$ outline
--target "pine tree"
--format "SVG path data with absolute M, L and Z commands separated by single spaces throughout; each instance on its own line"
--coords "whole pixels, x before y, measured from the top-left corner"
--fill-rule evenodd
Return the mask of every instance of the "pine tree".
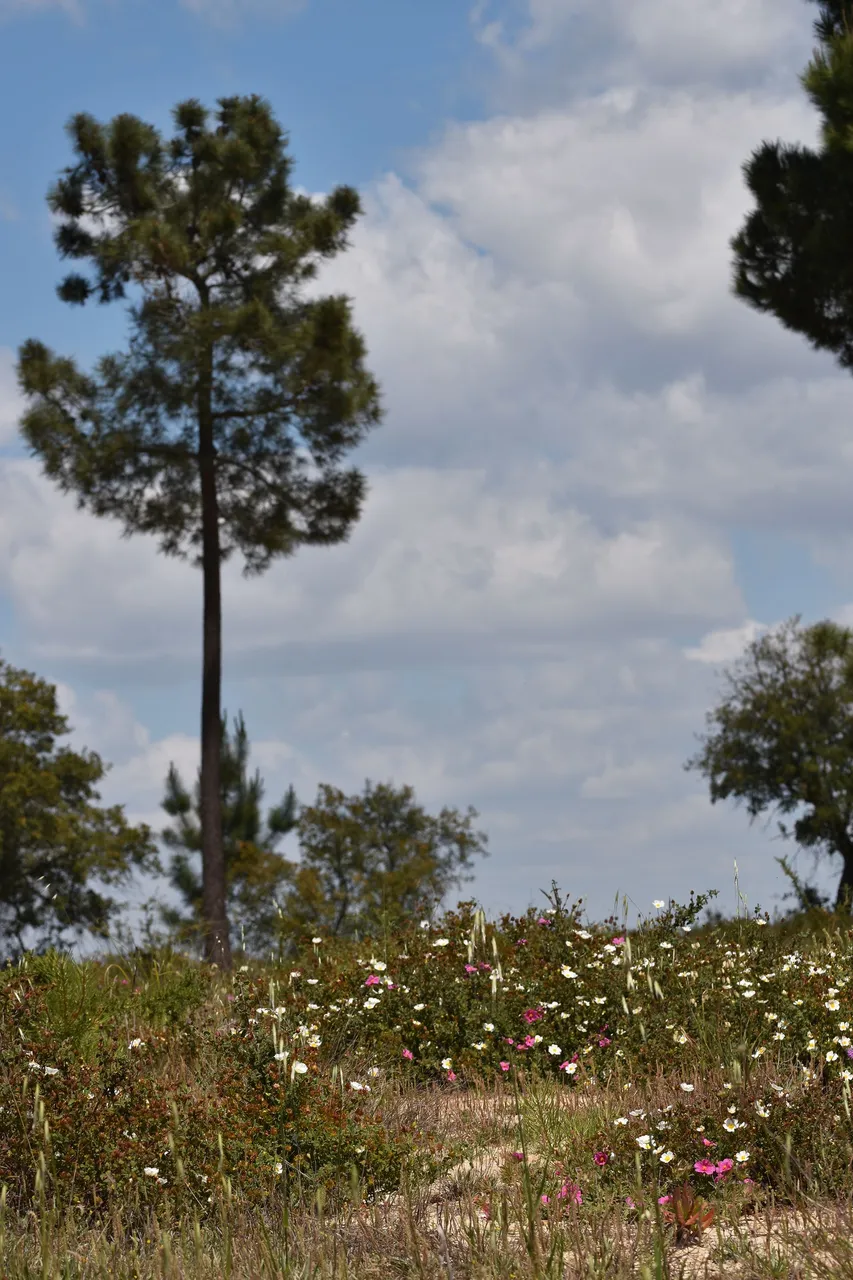
M 259 771 L 250 779 L 247 774 L 249 745 L 242 713 L 235 720 L 233 742 L 228 738 L 226 714 L 221 723 L 221 811 L 226 870 L 226 902 L 234 946 L 240 937 L 255 954 L 266 953 L 277 941 L 277 905 L 284 886 L 292 881 L 294 865 L 274 851 L 275 844 L 297 826 L 297 799 L 291 784 L 281 803 L 269 811 L 265 826 L 260 815 L 264 786 Z M 201 779 L 200 770 L 192 800 L 173 762 L 170 766 L 162 808 L 178 822 L 161 833 L 161 839 L 173 853 L 169 875 L 170 882 L 181 896 L 187 914 L 161 905 L 160 917 L 180 941 L 195 941 L 203 932 L 201 876 L 194 865 L 202 850 L 201 823 Z
M 125 534 L 158 534 L 162 553 L 186 558 L 193 547 L 203 580 L 201 759 L 202 893 L 206 958 L 228 969 L 231 963 L 220 805 L 221 564 L 238 548 L 245 558 L 244 575 L 263 573 L 275 556 L 291 557 L 301 545 L 332 545 L 346 540 L 361 511 L 367 483 L 358 469 L 339 470 L 338 462 L 382 418 L 377 384 L 364 368 L 365 343 L 351 324 L 349 300 L 344 295 L 301 300 L 298 286 L 316 275 L 317 261 L 345 248 L 347 232 L 361 211 L 357 191 L 339 186 L 321 203 L 291 192 L 286 139 L 265 101 L 256 95 L 219 99 L 216 128 L 208 128 L 209 112 L 194 98 L 173 109 L 177 134 L 166 145 L 155 128 L 126 113 L 103 125 L 81 112 L 67 126 L 78 159 L 49 190 L 48 207 L 61 218 L 54 237 L 61 257 L 91 260 L 97 279 L 69 273 L 57 292 L 69 304 L 123 300 L 128 285 L 142 291 L 142 300 L 129 308 L 133 334 L 126 352 L 101 357 L 92 378 L 33 339 L 19 349 L 18 380 L 30 403 L 20 428 L 50 477 L 96 515 L 121 519 Z

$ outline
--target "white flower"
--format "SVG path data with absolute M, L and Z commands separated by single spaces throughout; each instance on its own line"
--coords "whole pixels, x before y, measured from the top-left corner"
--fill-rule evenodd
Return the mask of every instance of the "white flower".
M 569 1062 L 559 1068 L 570 1074 L 574 1074 L 577 1070 L 577 1063 L 573 1062 Z
M 376 997 L 371 997 L 366 1000 L 362 1006 L 366 1009 L 371 1009 L 380 1003 L 379 999 Z
M 377 1066 L 373 1066 L 368 1069 L 367 1074 L 372 1077 L 378 1077 L 380 1074 L 380 1068 Z
M 316 945 L 322 943 L 323 939 L 318 936 L 312 937 L 312 943 Z
M 145 1042 L 141 1039 L 137 1037 L 130 1041 L 128 1045 L 128 1049 L 134 1049 L 142 1047 L 145 1045 Z
M 274 1057 L 276 1061 L 285 1061 L 289 1055 L 287 1051 L 283 1051 L 275 1053 Z
M 276 1162 L 274 1171 L 276 1175 L 281 1175 L 283 1171 L 282 1163 L 280 1161 Z
M 45 1075 L 53 1075 L 58 1074 L 59 1070 L 58 1068 L 47 1066 L 43 1068 Z
M 474 1042 L 472 1045 L 473 1048 L 477 1050 L 481 1050 L 486 1047 L 485 1042 L 479 1041 L 481 1042 Z
M 424 920 L 420 922 L 420 928 L 425 929 L 429 928 L 430 924 L 429 920 Z
M 433 945 L 437 947 L 445 947 L 449 945 L 449 940 L 445 938 L 442 938 L 435 940 Z
M 292 1072 L 298 1074 L 304 1074 L 308 1072 L 309 1068 L 306 1064 L 300 1061 L 295 1061 L 292 1068 Z
M 413 1006 L 414 1011 L 421 1011 L 426 1007 L 425 1003 L 421 1002 Z
M 680 1088 L 685 1092 L 690 1092 L 694 1091 L 694 1085 L 691 1083 L 680 1083 Z
M 662 900 L 653 900 L 653 906 L 658 909 L 665 907 L 665 902 Z
M 839 1009 L 840 1005 L 838 999 L 830 999 L 825 1002 L 825 1007 L 831 1011 L 835 1011 Z
M 553 1056 L 557 1056 L 561 1055 L 562 1051 L 561 1047 L 554 1043 L 548 1046 L 548 1053 Z
M 488 1032 L 493 1032 L 495 1029 L 494 1024 L 490 1022 L 483 1023 L 483 1029 Z
M 563 965 L 561 968 L 561 972 L 564 977 L 569 978 L 577 978 L 578 975 L 567 965 Z
M 159 1167 L 144 1167 L 143 1172 L 145 1176 L 153 1177 L 157 1177 L 159 1174 Z
M 365 1085 L 359 1082 L 354 1081 L 350 1081 L 350 1086 L 353 1090 L 358 1091 L 370 1091 L 370 1086 Z
M 737 1152 L 735 1158 L 739 1163 L 744 1163 L 748 1161 L 750 1157 L 750 1153 L 746 1150 L 742 1150 Z
M 674 1154 L 672 1151 L 668 1151 L 661 1154 L 660 1158 L 660 1162 L 667 1164 L 671 1162 L 674 1158 Z
M 448 1057 L 443 1059 L 441 1063 L 442 1069 L 449 1070 L 452 1068 L 452 1059 Z
M 642 1149 L 647 1150 L 651 1147 L 651 1135 L 642 1135 L 636 1139 L 637 1143 Z
M 387 964 L 372 957 L 369 963 L 372 968 L 379 972 L 385 971 L 387 968 Z
M 627 1117 L 619 1117 L 614 1120 L 614 1124 L 623 1125 L 627 1125 L 628 1121 Z
M 321 1038 L 316 1034 L 314 1034 L 309 1037 L 307 1041 L 307 1045 L 312 1048 L 317 1048 L 321 1046 L 322 1042 Z

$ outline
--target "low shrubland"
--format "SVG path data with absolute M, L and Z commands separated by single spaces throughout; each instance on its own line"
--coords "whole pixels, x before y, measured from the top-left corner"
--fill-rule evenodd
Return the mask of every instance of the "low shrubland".
M 849 919 L 817 910 L 782 924 L 755 916 L 699 928 L 695 920 L 708 897 L 668 906 L 630 932 L 611 920 L 586 927 L 554 888 L 548 909 L 489 922 L 471 901 L 431 922 L 417 920 L 392 935 L 351 942 L 314 936 L 285 964 L 239 957 L 228 975 L 163 947 L 79 962 L 56 952 L 29 954 L 0 970 L 0 1252 L 4 1276 L 365 1276 L 399 1274 L 455 1277 L 677 1275 L 687 1262 L 711 1275 L 853 1275 L 847 1227 L 821 1227 L 827 1214 L 846 1214 L 853 1180 L 853 1129 L 849 1102 L 853 1065 L 853 928 Z M 744 1225 L 792 1213 L 811 1216 L 797 1239 L 763 1253 L 743 1237 Z

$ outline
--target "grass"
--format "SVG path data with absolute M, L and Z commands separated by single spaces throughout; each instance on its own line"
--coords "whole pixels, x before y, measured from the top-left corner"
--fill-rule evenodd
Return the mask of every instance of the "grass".
M 853 1123 L 849 1109 L 853 1061 L 853 921 L 818 911 L 779 923 L 757 917 L 697 928 L 698 904 L 669 906 L 631 932 L 611 921 L 584 927 L 555 891 L 550 911 L 490 922 L 469 902 L 425 929 L 417 921 L 382 940 L 306 942 L 292 957 L 267 963 L 239 956 L 230 975 L 163 947 L 77 962 L 62 954 L 28 955 L 0 970 L 0 1274 L 4 1279 L 206 1277 L 504 1280 L 568 1277 L 853 1277 Z

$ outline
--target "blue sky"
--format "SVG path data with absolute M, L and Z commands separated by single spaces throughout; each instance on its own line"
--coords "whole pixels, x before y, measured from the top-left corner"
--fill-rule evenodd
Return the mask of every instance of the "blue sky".
M 742 893 L 772 911 L 787 887 L 773 856 L 796 852 L 732 805 L 710 806 L 706 781 L 681 769 L 723 688 L 719 674 L 759 632 L 793 615 L 853 621 L 848 379 L 826 355 L 729 296 L 730 239 L 751 205 L 739 168 L 764 137 L 816 145 L 820 123 L 796 80 L 812 53 L 814 7 L 797 0 L 708 0 L 699 13 L 675 0 L 562 0 L 467 4 L 405 0 L 145 0 L 0 0 L 6 120 L 24 119 L 0 137 L 0 497 L 0 655 L 57 683 L 75 744 L 97 750 L 112 765 L 101 794 L 159 829 L 164 778 L 173 759 L 189 782 L 198 764 L 201 581 L 195 569 L 159 556 L 154 539 L 121 539 L 118 525 L 96 520 L 46 482 L 16 433 L 15 349 L 34 336 L 88 368 L 99 354 L 120 348 L 127 328 L 121 306 L 67 308 L 53 292 L 65 268 L 54 252 L 45 191 L 72 154 L 63 128 L 73 112 L 137 114 L 168 134 L 175 102 L 255 92 L 267 97 L 290 140 L 294 185 L 318 194 L 345 182 L 360 189 L 365 209 L 347 252 L 322 268 L 314 290 L 348 292 L 386 403 L 386 419 L 352 457 L 371 482 L 364 514 L 347 545 L 303 552 L 249 584 L 231 564 L 224 573 L 225 709 L 242 711 L 271 802 L 292 782 L 306 804 L 323 781 L 354 794 L 366 779 L 411 784 L 428 810 L 475 805 L 492 853 L 468 888 L 490 912 L 525 909 L 554 878 L 601 920 L 621 892 L 643 913 L 655 898 L 717 887 L 720 908 L 735 911 L 734 859 Z M 839 868 L 828 861 L 812 879 L 833 889 Z

